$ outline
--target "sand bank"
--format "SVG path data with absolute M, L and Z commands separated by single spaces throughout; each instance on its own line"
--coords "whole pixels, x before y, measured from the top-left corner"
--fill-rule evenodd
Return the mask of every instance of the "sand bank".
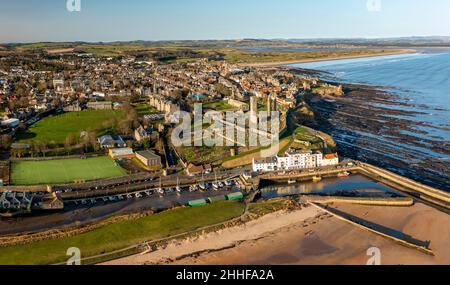
M 175 241 L 171 243 L 166 247 L 144 255 L 136 255 L 105 263 L 105 264 L 112 265 L 124 264 L 128 265 L 149 264 L 158 264 L 171 263 L 183 257 L 192 255 L 198 253 L 215 251 L 227 248 L 232 248 L 246 241 L 254 241 L 260 238 L 269 236 L 279 229 L 301 223 L 312 223 L 319 219 L 318 215 L 323 215 L 319 210 L 313 207 L 309 207 L 290 212 L 280 212 L 267 215 L 259 219 L 251 221 L 243 225 L 237 227 L 229 228 L 216 232 L 205 234 L 197 238 L 180 241 Z
M 364 58 L 376 57 L 403 54 L 414 53 L 418 52 L 415 50 L 393 50 L 393 51 L 382 53 L 378 53 L 367 55 L 342 56 L 338 57 L 330 57 L 313 59 L 295 60 L 288 61 L 272 62 L 250 63 L 243 63 L 237 64 L 244 67 L 275 67 L 287 65 L 304 63 L 328 61 L 341 60 L 349 59 Z
M 271 214 L 241 226 L 204 235 L 196 239 L 174 242 L 167 247 L 145 255 L 137 255 L 113 261 L 105 264 L 190 264 L 208 265 L 215 264 L 223 265 L 244 264 L 292 264 L 296 265 L 313 264 L 365 265 L 368 260 L 367 250 L 373 246 L 381 250 L 381 262 L 385 265 L 410 264 L 450 264 L 450 216 L 420 203 L 410 207 L 384 207 L 353 205 L 334 206 L 335 208 L 374 223 L 400 231 L 422 241 L 429 241 L 435 256 L 429 256 L 417 250 L 405 247 L 393 241 L 355 227 L 311 207 L 292 212 L 282 212 Z

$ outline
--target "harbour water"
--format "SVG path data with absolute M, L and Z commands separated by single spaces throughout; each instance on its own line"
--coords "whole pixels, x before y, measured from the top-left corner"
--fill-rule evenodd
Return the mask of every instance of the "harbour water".
M 397 196 L 399 194 L 388 187 L 374 181 L 360 174 L 356 174 L 345 178 L 327 178 L 319 182 L 304 182 L 292 185 L 280 184 L 271 185 L 260 190 L 263 198 L 270 199 L 268 198 L 284 197 L 296 195 L 336 195 L 349 196 L 353 195 L 361 197 L 384 197 L 393 195 Z
M 450 191 L 450 52 L 441 51 L 435 52 L 426 51 L 412 54 L 308 63 L 292 65 L 294 67 L 323 71 L 322 78 L 329 81 L 367 86 L 373 86 L 375 93 L 358 90 L 345 98 L 337 98 L 335 105 L 314 104 L 318 111 L 326 114 L 325 120 L 329 122 L 329 127 L 323 130 L 329 132 L 340 145 L 340 151 L 350 157 L 370 162 L 435 187 Z

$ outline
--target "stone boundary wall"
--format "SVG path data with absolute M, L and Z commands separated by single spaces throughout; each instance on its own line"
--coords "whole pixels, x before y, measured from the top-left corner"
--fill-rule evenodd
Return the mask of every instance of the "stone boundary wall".
M 37 157 L 17 158 L 10 158 L 10 162 L 31 161 L 47 161 L 58 160 L 62 160 L 79 159 L 84 157 L 87 158 L 95 158 L 100 157 L 103 155 L 95 154 L 92 154 L 88 155 L 74 155 L 64 156 L 44 157 Z
M 392 198 L 376 198 L 368 197 L 370 198 L 358 197 L 332 197 L 310 196 L 303 196 L 309 202 L 319 203 L 324 204 L 357 204 L 361 205 L 382 206 L 391 206 L 396 207 L 401 206 L 408 207 L 414 205 L 414 200 L 408 197 Z

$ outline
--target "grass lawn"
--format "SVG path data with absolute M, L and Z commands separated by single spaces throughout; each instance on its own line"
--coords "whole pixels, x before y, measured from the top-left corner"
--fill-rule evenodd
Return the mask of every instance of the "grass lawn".
M 135 109 L 139 116 L 143 116 L 155 113 L 157 110 L 153 107 L 147 104 L 137 104 L 139 105 L 135 106 Z
M 13 185 L 53 184 L 72 183 L 76 180 L 92 180 L 125 176 L 126 172 L 120 166 L 116 166 L 114 161 L 108 157 L 96 157 L 98 158 L 80 159 L 54 160 L 46 161 L 21 161 L 12 163 L 11 180 Z
M 251 165 L 253 161 L 254 158 L 261 158 L 261 151 L 271 149 L 271 146 L 267 147 L 262 147 L 246 152 L 241 153 L 236 156 L 232 157 L 227 157 L 221 160 L 222 164 L 222 167 L 229 169 L 241 166 Z M 289 146 L 291 142 L 290 136 L 286 138 L 282 139 L 279 142 L 278 147 L 282 150 Z
M 111 126 L 111 120 L 115 117 L 119 118 L 123 115 L 121 111 L 107 110 L 88 110 L 80 112 L 72 112 L 51 116 L 43 119 L 30 127 L 27 133 L 18 133 L 17 137 L 19 142 L 43 141 L 54 142 L 57 144 L 64 144 L 66 138 L 69 133 L 73 133 L 77 139 L 82 131 L 95 130 L 100 133 L 108 130 Z
M 205 108 L 209 108 L 218 111 L 234 110 L 237 109 L 226 102 L 222 101 L 215 101 L 217 102 L 213 102 L 205 103 L 203 107 Z
M 16 265 L 43 264 L 50 264 L 62 262 L 68 259 L 66 252 L 69 247 L 76 247 L 81 250 L 82 258 L 101 254 L 121 249 L 144 242 L 146 240 L 150 241 L 188 232 L 205 226 L 212 225 L 226 221 L 239 216 L 243 213 L 244 205 L 238 202 L 231 202 L 225 201 L 200 207 L 190 208 L 181 208 L 167 211 L 157 214 L 139 219 L 119 222 L 73 237 L 42 241 L 34 243 L 12 247 L 0 248 L 0 264 L 5 265 L 12 264 Z
M 220 160 L 224 157 L 229 156 L 230 148 L 226 147 L 210 147 L 205 146 L 201 147 L 186 147 L 178 148 L 177 150 L 184 160 L 190 162 L 198 164 L 212 163 Z
M 288 204 L 288 200 L 286 199 L 274 199 L 272 200 L 271 200 L 255 203 L 250 204 L 248 209 L 250 213 L 255 214 L 259 216 L 262 216 L 285 209 L 286 209 L 286 205 Z
M 309 142 L 312 144 L 317 144 L 322 142 L 320 138 L 316 137 L 316 136 L 311 134 L 308 130 L 302 127 L 298 127 L 295 131 L 294 135 L 296 140 L 305 141 L 305 142 Z

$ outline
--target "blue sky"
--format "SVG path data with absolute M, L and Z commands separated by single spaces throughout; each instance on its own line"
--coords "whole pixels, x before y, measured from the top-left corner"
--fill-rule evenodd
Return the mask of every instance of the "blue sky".
M 385 37 L 439 35 L 450 36 L 450 0 L 368 0 L 381 2 L 381 12 L 368 11 L 367 0 L 81 0 L 81 12 L 70 13 L 66 9 L 66 0 L 0 0 L 0 42 L 73 41 L 160 40 L 269 38 Z

